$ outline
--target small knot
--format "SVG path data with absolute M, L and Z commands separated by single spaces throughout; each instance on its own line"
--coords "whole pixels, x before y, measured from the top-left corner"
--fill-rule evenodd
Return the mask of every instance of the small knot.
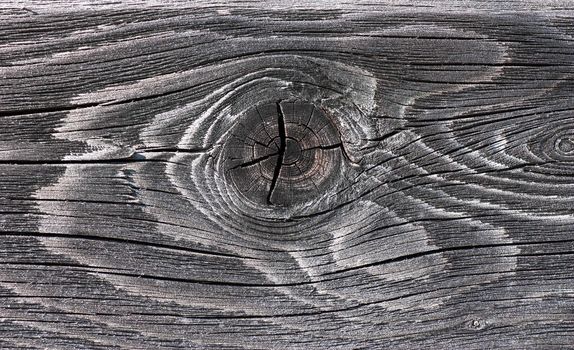
M 557 149 L 559 153 L 566 155 L 574 155 L 574 135 L 567 135 L 569 136 L 562 137 L 556 140 L 556 149 Z
M 486 321 L 482 319 L 471 319 L 467 324 L 468 328 L 472 329 L 473 330 L 481 330 L 485 328 L 486 326 Z

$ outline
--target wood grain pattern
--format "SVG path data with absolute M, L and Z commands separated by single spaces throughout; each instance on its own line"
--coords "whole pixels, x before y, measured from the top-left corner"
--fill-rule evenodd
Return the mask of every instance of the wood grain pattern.
M 570 1 L 481 2 L 477 1 L 357 2 L 298 2 L 288 9 L 279 3 L 176 1 L 165 3 L 130 1 L 106 3 L 27 1 L 0 1 L 0 348 L 13 349 L 547 349 L 574 348 L 574 8 Z

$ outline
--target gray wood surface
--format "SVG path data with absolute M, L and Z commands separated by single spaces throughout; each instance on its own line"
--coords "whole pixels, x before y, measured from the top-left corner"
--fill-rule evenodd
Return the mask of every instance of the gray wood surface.
M 570 1 L 491 1 L 293 2 L 173 2 L 2 1 L 0 10 L 0 349 L 574 349 L 574 3 Z

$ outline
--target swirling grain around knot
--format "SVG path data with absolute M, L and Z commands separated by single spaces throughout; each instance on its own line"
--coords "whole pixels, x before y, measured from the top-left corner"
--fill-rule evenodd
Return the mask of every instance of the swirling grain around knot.
M 445 203 L 425 200 L 435 192 L 441 197 L 443 192 L 425 187 L 408 192 L 403 187 L 409 183 L 409 171 L 420 172 L 422 163 L 400 153 L 409 148 L 421 146 L 421 142 L 412 142 L 416 135 L 393 122 L 373 118 L 374 98 L 378 89 L 373 73 L 340 62 L 301 56 L 273 55 L 232 62 L 216 68 L 204 67 L 164 78 L 163 86 L 175 81 L 186 81 L 190 86 L 226 76 L 219 89 L 187 104 L 158 114 L 140 135 L 149 148 L 161 150 L 158 139 L 176 125 L 183 131 L 176 149 L 163 170 L 167 182 L 161 190 L 181 193 L 177 211 L 187 213 L 188 218 L 170 218 L 173 204 L 157 207 L 166 199 L 163 194 L 152 191 L 138 192 L 138 201 L 144 204 L 143 211 L 163 223 L 156 228 L 164 235 L 205 244 L 213 242 L 227 254 L 251 258 L 241 263 L 251 274 L 260 275 L 282 295 L 287 295 L 290 305 L 276 309 L 275 292 L 268 297 L 256 292 L 268 304 L 259 310 L 247 298 L 232 308 L 237 311 L 248 308 L 260 316 L 286 312 L 285 307 L 295 313 L 302 303 L 318 310 L 340 310 L 342 315 L 360 305 L 382 305 L 378 312 L 387 309 L 426 308 L 424 300 L 431 295 L 439 304 L 453 292 L 432 292 L 433 275 L 454 276 L 459 273 L 456 266 L 469 266 L 467 274 L 478 276 L 487 271 L 486 265 L 470 266 L 467 259 L 473 259 L 473 249 L 465 249 L 464 241 L 472 241 L 490 255 L 492 260 L 501 270 L 510 271 L 514 268 L 516 250 L 503 229 L 478 218 L 469 218 L 467 213 L 448 209 L 460 199 L 444 197 Z M 115 276 L 106 276 L 114 285 L 121 284 L 134 293 L 152 296 L 158 291 L 183 305 L 205 305 L 193 290 L 181 295 L 181 287 L 149 285 L 132 279 L 127 283 Z M 455 230 L 464 227 L 464 237 L 436 233 L 438 228 L 424 222 L 429 217 L 449 219 L 456 223 Z M 461 292 L 482 279 L 470 277 L 452 283 Z M 149 171 L 141 169 L 130 176 L 136 188 L 148 187 L 139 178 Z M 401 284 L 408 295 L 392 291 L 383 280 Z M 362 289 L 371 291 L 357 294 L 357 281 L 363 281 Z M 325 300 L 308 297 L 309 291 L 323 295 Z M 380 129 L 395 136 L 380 137 Z M 413 217 L 413 206 L 423 217 Z M 457 256 L 449 252 L 455 245 Z M 221 276 L 221 284 L 231 277 Z M 497 258 L 502 253 L 510 257 Z M 391 301 L 400 297 L 400 303 Z

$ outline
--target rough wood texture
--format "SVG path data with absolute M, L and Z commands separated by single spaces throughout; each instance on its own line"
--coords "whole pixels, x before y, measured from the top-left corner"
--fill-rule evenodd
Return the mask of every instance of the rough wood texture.
M 574 348 L 574 5 L 567 1 L 508 2 L 394 1 L 390 4 L 301 2 L 286 10 L 281 3 L 172 2 L 168 3 L 129 1 L 97 5 L 91 2 L 0 1 L 0 348 L 13 349 L 481 349 Z

